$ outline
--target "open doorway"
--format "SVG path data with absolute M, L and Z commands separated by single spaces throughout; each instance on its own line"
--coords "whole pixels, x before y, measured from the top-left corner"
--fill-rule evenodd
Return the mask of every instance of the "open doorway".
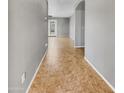
M 85 34 L 85 1 L 83 1 L 78 4 L 77 5 L 76 7 L 75 5 L 75 9 L 73 14 L 72 15 L 71 17 L 70 15 L 70 39 L 72 39 L 74 43 L 74 47 L 77 48 L 85 48 L 85 38 L 84 40 Z
M 49 20 L 48 23 L 48 36 L 51 37 L 56 37 L 57 35 L 57 21 L 55 20 Z

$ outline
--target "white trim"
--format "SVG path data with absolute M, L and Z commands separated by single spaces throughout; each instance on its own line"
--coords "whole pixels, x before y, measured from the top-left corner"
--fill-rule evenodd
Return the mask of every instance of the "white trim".
M 85 48 L 85 46 L 74 46 L 74 48 Z
M 53 21 L 55 22 L 55 35 L 52 35 L 57 37 L 57 20 L 53 19 L 49 19 L 51 20 L 48 20 L 48 36 L 52 36 L 50 34 L 50 22 Z
M 28 93 L 31 86 L 37 74 L 42 63 L 47 53 L 47 49 L 43 57 L 42 58 L 40 63 L 35 73 L 34 74 L 34 75 L 26 91 L 26 93 Z
M 88 59 L 85 55 L 84 58 L 86 61 L 96 72 L 106 83 L 113 91 L 114 93 L 115 91 L 114 87 L 104 78 L 104 77 L 93 65 Z

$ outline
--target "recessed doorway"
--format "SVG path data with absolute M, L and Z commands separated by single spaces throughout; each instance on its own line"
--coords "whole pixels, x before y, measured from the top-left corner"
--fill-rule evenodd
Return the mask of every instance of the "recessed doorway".
M 51 37 L 56 37 L 57 35 L 57 20 L 49 20 L 48 23 L 48 36 Z

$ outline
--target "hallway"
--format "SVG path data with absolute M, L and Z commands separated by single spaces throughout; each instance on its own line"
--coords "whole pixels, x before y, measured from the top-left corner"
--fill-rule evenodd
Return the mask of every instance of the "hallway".
M 49 40 L 48 50 L 45 58 L 42 63 L 38 72 L 35 78 L 29 91 L 29 93 L 114 93 L 108 86 L 96 73 L 87 63 L 84 59 L 83 57 L 84 55 L 84 49 L 78 48 L 73 48 L 73 44 L 71 40 L 68 38 L 62 38 L 50 37 Z M 83 56 L 82 54 L 83 51 Z

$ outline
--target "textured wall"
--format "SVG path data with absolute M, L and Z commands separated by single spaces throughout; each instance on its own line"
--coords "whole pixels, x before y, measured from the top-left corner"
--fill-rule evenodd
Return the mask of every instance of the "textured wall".
M 26 90 L 42 58 L 47 48 L 45 45 L 48 41 L 47 21 L 44 20 L 44 17 L 48 15 L 47 11 L 47 4 L 46 0 L 9 0 L 9 93 L 25 93 Z M 21 83 L 21 77 L 24 71 L 25 73 L 26 71 L 26 79 L 23 85 Z
M 114 88 L 115 85 L 115 54 L 115 46 L 114 48 L 115 42 L 115 27 L 114 22 L 115 24 L 114 13 L 114 7 L 115 9 L 114 2 L 116 1 L 112 0 L 86 0 L 85 4 L 86 8 L 85 15 L 86 18 L 85 23 L 85 47 L 86 45 L 85 51 L 85 55 L 88 59 L 96 68 L 108 81 Z

